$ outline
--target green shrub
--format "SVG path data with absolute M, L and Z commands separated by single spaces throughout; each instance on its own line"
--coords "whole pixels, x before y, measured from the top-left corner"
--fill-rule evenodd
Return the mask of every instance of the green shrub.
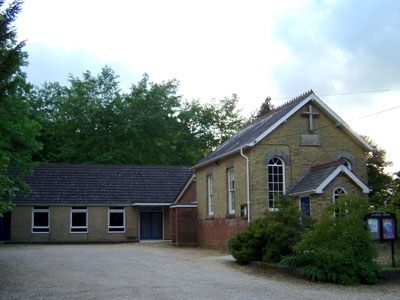
M 282 260 L 280 264 L 296 267 L 300 267 L 303 273 L 314 281 L 326 281 L 349 285 L 359 284 L 360 282 L 367 283 L 374 283 L 378 280 L 380 271 L 378 265 L 372 261 L 376 256 L 376 250 L 371 246 L 372 242 L 367 223 L 362 219 L 368 211 L 368 205 L 367 201 L 357 196 L 344 196 L 334 203 L 328 208 L 310 231 L 303 235 L 302 240 L 294 247 L 295 251 L 293 255 Z M 334 217 L 334 212 L 336 212 L 337 217 Z
M 277 210 L 272 212 L 268 211 L 260 218 L 251 223 L 247 229 L 243 232 L 238 233 L 229 243 L 229 248 L 234 258 L 241 264 L 245 264 L 251 261 L 278 262 L 286 255 L 290 255 L 293 250 L 293 246 L 300 241 L 301 236 L 305 229 L 305 225 L 300 222 L 303 215 L 299 210 L 298 205 L 293 198 L 287 196 L 283 196 L 277 199 Z

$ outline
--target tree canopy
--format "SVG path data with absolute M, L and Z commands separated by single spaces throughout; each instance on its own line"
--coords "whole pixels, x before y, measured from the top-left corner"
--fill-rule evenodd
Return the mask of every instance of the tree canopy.
M 386 151 L 382 149 L 372 140 L 368 137 L 364 136 L 363 138 L 375 149 L 372 152 L 368 153 L 366 162 L 367 164 L 368 186 L 372 190 L 369 195 L 369 200 L 370 204 L 376 207 L 382 207 L 387 205 L 391 203 L 393 195 L 393 183 L 394 185 L 393 177 L 385 171 L 385 167 L 391 166 L 392 162 L 386 160 Z
M 122 92 L 119 86 L 118 77 L 111 68 L 106 66 L 96 77 L 86 71 L 81 78 L 70 76 L 68 86 L 63 86 L 56 82 L 48 83 L 31 91 L 30 98 L 32 105 L 31 116 L 42 125 L 40 140 L 44 146 L 42 151 L 37 155 L 36 160 L 46 162 L 73 163 L 124 164 L 159 165 L 192 165 L 238 130 L 241 126 L 243 119 L 237 108 L 238 99 L 236 95 L 208 104 L 202 104 L 197 100 L 183 102 L 178 92 L 179 83 L 175 80 L 158 83 L 150 82 L 147 74 L 137 83 L 132 85 L 128 93 Z
M 25 80 L 25 75 L 21 70 L 21 66 L 26 64 L 26 53 L 22 51 L 25 42 L 18 43 L 16 39 L 16 30 L 12 25 L 21 9 L 22 1 L 14 1 L 6 9 L 2 10 L 5 1 L 0 1 L 0 133 L 0 216 L 12 207 L 11 201 L 16 195 L 27 191 L 28 187 L 22 180 L 23 176 L 29 173 L 31 169 L 32 154 L 40 148 L 40 144 L 35 140 L 40 128 L 39 123 L 29 120 L 29 104 L 27 97 L 30 87 Z

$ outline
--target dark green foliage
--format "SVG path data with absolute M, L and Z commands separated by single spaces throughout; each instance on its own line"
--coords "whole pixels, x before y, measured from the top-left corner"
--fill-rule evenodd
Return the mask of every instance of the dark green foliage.
M 376 256 L 375 250 L 371 245 L 371 240 L 369 231 L 366 222 L 362 219 L 368 211 L 368 205 L 367 201 L 357 196 L 344 196 L 328 208 L 310 231 L 303 235 L 302 240 L 294 247 L 295 251 L 293 255 L 282 260 L 281 264 L 296 267 L 300 267 L 303 273 L 314 281 L 328 281 L 343 284 L 376 283 L 379 277 L 379 267 L 373 260 Z M 334 215 L 335 211 L 340 215 L 335 218 Z
M 0 11 L 0 217 L 7 211 L 12 208 L 11 200 L 18 194 L 27 192 L 28 187 L 22 180 L 23 176 L 30 172 L 32 167 L 31 162 L 31 155 L 40 148 L 40 145 L 35 139 L 40 127 L 38 123 L 32 121 L 28 118 L 29 114 L 29 103 L 26 96 L 29 91 L 30 87 L 25 81 L 25 74 L 21 72 L 20 67 L 25 65 L 26 53 L 22 51 L 23 42 L 19 43 L 16 40 L 16 31 L 12 25 L 21 9 L 22 1 L 13 1 L 5 11 Z M 3 5 L 5 1 L 0 1 L 0 9 Z
M 70 86 L 66 87 L 56 83 L 49 83 L 31 93 L 32 105 L 32 116 L 44 127 L 40 138 L 45 147 L 35 159 L 41 161 L 67 163 L 132 164 L 149 165 L 193 165 L 222 142 L 232 135 L 241 125 L 241 118 L 236 109 L 238 99 L 235 95 L 231 98 L 224 99 L 216 104 L 202 105 L 196 100 L 182 105 L 181 98 L 178 94 L 178 81 L 172 80 L 158 84 L 150 82 L 146 74 L 137 84 L 133 84 L 129 93 L 124 93 L 119 89 L 118 77 L 110 67 L 104 67 L 98 76 L 93 76 L 88 72 L 84 73 L 82 79 L 75 77 L 69 79 Z
M 305 225 L 300 222 L 302 215 L 298 208 L 298 206 L 294 199 L 288 196 L 282 196 L 277 201 L 277 206 L 278 210 L 272 211 L 267 211 L 263 217 L 254 221 L 245 231 L 237 234 L 235 238 L 231 239 L 229 243 L 229 248 L 232 254 L 239 263 L 244 264 L 252 261 L 279 262 L 283 256 L 290 255 L 293 250 L 293 246 L 300 241 L 302 235 L 305 229 Z
M 368 137 L 364 136 L 363 138 L 371 145 L 374 147 L 374 151 L 368 153 L 367 160 L 368 187 L 372 190 L 369 195 L 369 200 L 370 204 L 376 206 L 374 208 L 383 207 L 390 204 L 393 198 L 393 177 L 389 174 L 385 172 L 385 167 L 391 166 L 392 162 L 386 160 L 386 151 L 382 149 L 373 141 Z

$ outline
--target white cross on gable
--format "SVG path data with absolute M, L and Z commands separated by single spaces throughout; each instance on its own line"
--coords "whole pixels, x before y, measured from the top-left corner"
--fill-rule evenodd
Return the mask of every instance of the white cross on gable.
M 313 117 L 317 117 L 321 114 L 320 113 L 312 111 L 312 104 L 309 104 L 309 111 L 306 111 L 302 112 L 302 116 L 308 117 L 309 119 L 309 132 L 312 133 L 314 129 L 313 122 Z

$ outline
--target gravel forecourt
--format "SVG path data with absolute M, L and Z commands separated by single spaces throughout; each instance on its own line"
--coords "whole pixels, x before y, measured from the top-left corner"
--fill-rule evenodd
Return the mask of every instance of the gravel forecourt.
M 157 244 L 131 243 L 129 244 L 66 245 L 0 245 L 0 299 L 56 299 L 222 299 L 324 299 L 400 299 L 400 281 L 383 282 L 373 286 L 364 285 L 352 287 L 310 282 L 309 280 L 272 271 L 262 272 L 221 259 L 227 253 L 203 249 L 170 247 L 164 243 Z

